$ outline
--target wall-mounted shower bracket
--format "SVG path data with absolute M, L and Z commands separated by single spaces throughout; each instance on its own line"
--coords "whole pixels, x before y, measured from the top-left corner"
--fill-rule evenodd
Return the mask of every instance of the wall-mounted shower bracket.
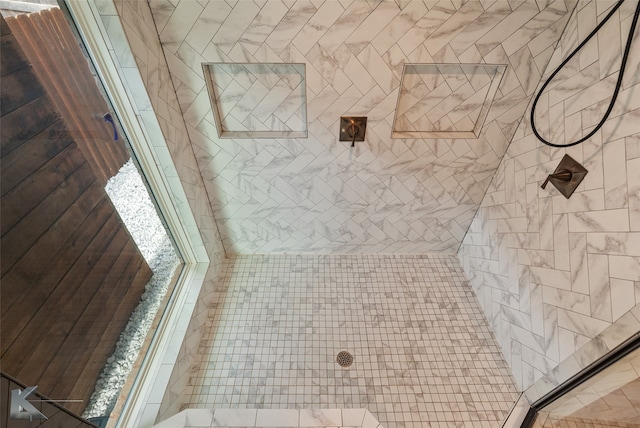
M 571 196 L 588 172 L 584 167 L 568 155 L 565 155 L 558 166 L 555 170 L 554 173 L 549 175 L 541 187 L 544 189 L 550 181 L 567 199 Z

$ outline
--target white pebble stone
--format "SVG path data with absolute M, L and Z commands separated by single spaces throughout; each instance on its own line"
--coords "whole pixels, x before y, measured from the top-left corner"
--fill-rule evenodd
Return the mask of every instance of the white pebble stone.
M 111 411 L 138 355 L 148 331 L 167 290 L 174 271 L 179 265 L 180 261 L 148 195 L 147 191 L 135 166 L 131 160 L 121 168 L 118 174 L 109 180 L 105 189 L 110 197 L 127 228 L 153 273 L 153 277 L 145 286 L 145 290 L 138 305 L 134 310 L 127 325 L 116 343 L 116 348 L 113 355 L 109 357 L 105 366 L 96 383 L 96 387 L 83 414 L 84 418 L 107 416 Z

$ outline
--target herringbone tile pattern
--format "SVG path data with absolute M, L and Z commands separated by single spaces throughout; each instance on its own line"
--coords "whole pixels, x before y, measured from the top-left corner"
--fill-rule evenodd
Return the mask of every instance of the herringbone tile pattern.
M 545 147 L 534 138 L 528 119 L 521 124 L 492 182 L 459 252 L 463 265 L 491 323 L 520 386 L 525 389 L 640 302 L 640 136 L 640 105 L 637 94 L 640 90 L 640 38 L 637 31 L 617 104 L 601 130 L 583 144 L 566 149 Z M 576 140 L 594 127 L 606 110 L 621 61 L 621 47 L 625 43 L 636 2 L 625 2 L 620 10 L 567 66 L 544 93 L 536 113 L 542 135 L 560 144 Z M 612 2 L 579 2 L 575 16 L 570 21 L 545 75 L 549 74 L 586 36 L 611 6 Z M 550 185 L 544 190 L 539 187 L 566 153 L 581 163 L 590 171 L 572 197 L 568 200 Z
M 416 137 L 433 138 L 474 138 L 478 136 L 475 132 L 480 130 L 499 84 L 505 66 L 473 64 L 409 64 L 405 66 L 401 84 L 400 93 L 393 126 L 393 137 L 410 137 L 416 132 Z
M 368 253 L 456 251 L 516 128 L 574 6 L 575 1 L 470 1 L 466 2 L 404 1 L 240 1 L 150 0 L 150 5 L 189 133 L 227 253 L 298 252 L 355 252 Z M 201 63 L 296 63 L 305 64 L 308 139 L 218 139 Z M 456 63 L 506 64 L 507 68 L 478 139 L 390 139 L 404 63 Z M 339 118 L 345 115 L 368 116 L 367 139 L 353 149 L 338 140 Z
M 264 137 L 279 138 L 297 135 L 304 138 L 307 129 L 306 118 L 306 98 L 305 93 L 304 64 L 222 64 L 204 64 L 205 73 L 210 83 L 208 87 L 220 136 L 245 138 Z

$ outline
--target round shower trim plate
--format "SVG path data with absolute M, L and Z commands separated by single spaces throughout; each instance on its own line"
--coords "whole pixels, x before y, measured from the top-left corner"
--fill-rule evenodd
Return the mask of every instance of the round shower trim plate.
M 353 357 L 349 352 L 345 351 L 342 351 L 338 353 L 336 360 L 338 364 L 342 367 L 348 367 L 352 365 L 353 361 Z

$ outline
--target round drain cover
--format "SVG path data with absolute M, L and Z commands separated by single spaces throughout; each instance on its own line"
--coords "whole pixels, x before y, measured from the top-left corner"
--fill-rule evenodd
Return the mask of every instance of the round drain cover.
M 345 367 L 350 367 L 353 362 L 353 357 L 349 352 L 345 351 L 342 351 L 338 353 L 337 358 L 337 362 L 340 366 Z

